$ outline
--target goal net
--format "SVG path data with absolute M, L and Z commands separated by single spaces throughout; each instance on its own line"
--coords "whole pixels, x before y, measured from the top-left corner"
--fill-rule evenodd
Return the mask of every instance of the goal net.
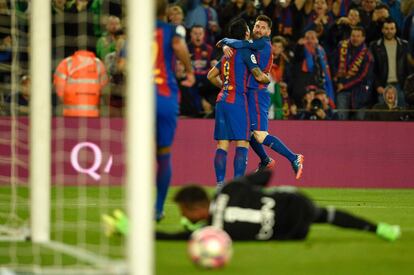
M 127 169 L 130 158 L 126 152 L 132 153 L 137 151 L 131 140 L 138 126 L 127 121 L 135 114 L 125 115 L 125 95 L 130 90 L 124 77 L 128 68 L 119 66 L 123 57 L 120 52 L 125 50 L 126 30 L 126 5 L 133 11 L 139 10 L 135 1 L 105 0 L 44 1 L 40 0 L 24 1 L 0 1 L 0 31 L 1 39 L 0 57 L 4 61 L 0 66 L 0 274 L 138 274 L 131 266 L 129 258 L 130 251 L 139 252 L 136 248 L 138 238 L 108 238 L 103 230 L 101 216 L 116 209 L 123 209 L 129 214 L 134 213 L 127 201 L 137 198 L 127 192 L 140 191 L 126 184 L 140 179 L 131 179 Z M 59 63 L 79 49 L 85 49 L 94 53 L 105 65 L 109 82 L 101 92 L 99 117 L 93 118 L 63 116 L 64 102 L 57 94 L 53 86 L 53 75 Z M 37 36 L 41 28 L 48 28 L 48 16 L 43 17 L 35 5 L 42 5 L 46 10 L 50 9 L 50 45 L 47 37 Z M 142 219 L 148 220 L 147 215 L 130 215 L 132 229 Z M 148 11 L 141 2 L 140 13 Z M 146 243 L 147 254 L 151 254 L 150 244 Z M 135 103 L 144 100 L 131 98 Z M 144 222 L 145 229 L 152 228 Z M 151 274 L 148 268 L 143 274 Z M 137 161 L 146 160 L 145 156 Z M 144 24 L 150 29 L 151 24 Z M 136 45 L 132 38 L 131 45 Z M 144 49 L 143 53 L 150 56 Z

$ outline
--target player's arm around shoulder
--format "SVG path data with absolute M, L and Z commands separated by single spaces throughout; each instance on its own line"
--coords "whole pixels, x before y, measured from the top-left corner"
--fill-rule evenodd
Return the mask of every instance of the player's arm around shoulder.
M 256 80 L 261 83 L 266 84 L 270 83 L 270 77 L 262 71 L 259 67 L 255 56 L 253 52 L 247 49 L 243 50 L 242 48 L 242 52 L 243 60 Z

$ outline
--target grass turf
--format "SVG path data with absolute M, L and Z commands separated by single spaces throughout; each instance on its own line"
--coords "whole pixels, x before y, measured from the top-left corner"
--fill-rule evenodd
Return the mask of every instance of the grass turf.
M 317 225 L 313 226 L 307 240 L 300 242 L 234 242 L 234 255 L 230 264 L 221 270 L 208 271 L 197 268 L 187 259 L 185 242 L 167 241 L 157 241 L 155 245 L 156 251 L 156 260 L 155 264 L 156 274 L 177 275 L 210 273 L 246 275 L 289 274 L 413 274 L 414 244 L 414 190 L 405 189 L 329 189 L 312 188 L 303 190 L 320 205 L 332 205 L 373 221 L 383 221 L 394 224 L 399 224 L 402 228 L 402 238 L 394 243 L 386 242 L 369 233 L 340 229 L 327 225 Z M 65 207 L 61 210 L 65 220 L 62 231 L 56 229 L 52 230 L 52 239 L 61 236 L 65 242 L 74 243 L 79 235 L 83 236 L 86 248 L 93 251 L 100 250 L 104 254 L 117 258 L 122 256 L 122 238 L 114 238 L 109 241 L 104 252 L 98 244 L 103 240 L 102 231 L 96 227 L 101 213 L 122 206 L 122 188 L 116 187 L 103 189 L 96 187 L 79 188 L 73 187 L 65 187 L 53 190 L 52 195 L 55 199 L 57 193 L 64 197 L 64 201 L 72 206 Z M 26 242 L 20 243 L 0 242 L 0 266 L 7 266 L 10 262 L 29 263 L 35 259 L 45 265 L 53 264 L 57 254 Z M 165 231 L 180 230 L 178 209 L 169 200 L 166 206 L 166 217 L 156 228 Z M 8 205 L 4 200 L 10 190 L 1 186 L 0 191 L 3 201 L 0 206 L 0 214 L 8 211 Z M 91 224 L 86 223 L 85 228 L 70 227 L 82 214 Z M 79 264 L 79 260 L 66 256 L 59 258 L 63 265 Z M 80 194 L 89 199 L 85 209 L 76 207 Z M 27 216 L 27 208 L 22 205 L 18 208 L 20 217 Z M 27 193 L 23 189 L 18 191 L 20 201 L 26 201 Z M 109 205 L 100 201 L 99 197 L 110 197 Z M 52 210 L 52 220 L 56 215 L 58 207 Z M 41 256 L 30 256 L 30 250 Z M 54 198 L 51 206 L 59 206 Z M 11 259 L 10 254 L 19 255 L 16 259 Z M 171 188 L 170 197 L 177 189 Z

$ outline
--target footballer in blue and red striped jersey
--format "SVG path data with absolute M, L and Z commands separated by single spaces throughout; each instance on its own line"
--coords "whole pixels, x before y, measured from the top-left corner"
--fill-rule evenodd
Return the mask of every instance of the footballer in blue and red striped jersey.
M 153 44 L 154 80 L 156 95 L 156 132 L 157 150 L 156 154 L 157 160 L 157 175 L 156 184 L 157 188 L 156 205 L 156 220 L 159 221 L 164 217 L 164 205 L 171 179 L 172 169 L 170 148 L 172 144 L 177 123 L 177 117 L 179 109 L 178 96 L 179 98 L 179 92 L 172 63 L 176 61 L 175 56 L 183 64 L 186 71 L 187 78 L 181 82 L 182 85 L 189 87 L 193 85 L 195 81 L 187 46 L 184 39 L 185 29 L 181 26 L 175 26 L 165 23 L 166 17 L 166 9 L 168 4 L 166 0 L 157 0 L 157 16 L 156 27 Z
M 172 143 L 176 127 L 177 119 L 179 108 L 179 91 L 173 68 L 174 55 L 174 51 L 172 47 L 172 41 L 174 37 L 179 37 L 180 39 L 184 39 L 179 28 L 184 28 L 181 26 L 175 26 L 157 19 L 155 38 L 156 42 L 154 45 L 155 49 L 154 82 L 156 87 L 157 113 L 157 146 L 170 146 Z
M 248 91 L 248 99 L 251 124 L 251 130 L 268 131 L 268 113 L 270 105 L 270 94 L 267 88 L 268 84 L 260 83 L 251 75 L 250 76 L 247 83 Z M 253 49 L 259 68 L 265 73 L 269 73 L 273 60 L 271 43 L 269 37 L 265 36 L 252 41 L 243 41 L 224 38 L 221 42 L 236 49 L 245 48 Z
M 246 94 L 247 90 L 247 83 L 250 73 L 249 71 L 258 66 L 257 65 L 256 60 L 251 56 L 255 57 L 249 49 L 241 49 L 235 50 L 234 55 L 229 59 L 223 56 L 223 58 L 214 66 L 220 71 L 220 75 L 223 85 L 221 90 L 217 97 L 216 106 L 216 119 L 214 136 L 215 140 L 250 140 L 250 122 L 247 103 L 247 98 Z
M 266 145 L 276 152 L 282 155 L 290 161 L 297 180 L 302 176 L 304 155 L 293 153 L 279 138 L 268 133 L 268 115 L 270 104 L 270 94 L 267 88 L 267 84 L 258 83 L 254 78 L 250 77 L 248 81 L 248 102 L 251 124 L 251 129 L 253 132 L 253 136 L 250 140 L 250 145 L 255 152 L 261 159 L 258 169 L 270 169 L 275 165 L 275 161 L 268 156 L 262 145 Z M 273 61 L 272 52 L 272 48 L 269 37 L 271 33 L 272 21 L 270 18 L 264 15 L 259 15 L 256 19 L 253 31 L 253 41 L 245 41 L 230 39 L 224 39 L 219 43 L 227 45 L 238 50 L 242 48 L 253 49 L 260 69 L 265 73 L 269 73 Z

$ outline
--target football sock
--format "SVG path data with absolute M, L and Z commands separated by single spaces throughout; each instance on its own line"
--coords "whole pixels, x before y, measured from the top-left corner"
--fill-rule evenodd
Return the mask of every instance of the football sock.
M 157 217 L 163 213 L 164 203 L 166 198 L 170 183 L 171 175 L 171 153 L 166 153 L 168 154 L 157 155 L 157 163 L 158 165 L 156 179 L 157 183 L 157 187 L 156 208 L 156 213 Z
M 263 145 L 258 142 L 254 137 L 252 134 L 249 144 L 250 142 L 250 145 L 253 150 L 257 155 L 260 159 L 262 163 L 264 163 L 269 160 L 269 157 L 264 149 Z
M 349 228 L 367 231 L 376 233 L 377 226 L 374 224 L 364 219 L 357 217 L 346 212 L 341 210 L 337 210 L 331 206 L 326 208 L 321 208 L 319 215 L 315 221 L 317 223 L 328 223 L 344 228 Z
M 273 149 L 273 150 L 287 158 L 290 162 L 293 162 L 296 158 L 296 154 L 295 154 L 289 150 L 289 149 L 280 139 L 276 137 L 271 135 L 267 135 L 263 142 L 263 144 Z
M 222 149 L 217 149 L 215 155 L 214 161 L 214 165 L 216 176 L 216 182 L 219 183 L 223 182 L 225 177 L 226 169 L 227 151 L 226 151 Z
M 247 162 L 248 148 L 244 147 L 236 147 L 234 159 L 234 177 L 239 177 L 244 175 L 246 170 Z

